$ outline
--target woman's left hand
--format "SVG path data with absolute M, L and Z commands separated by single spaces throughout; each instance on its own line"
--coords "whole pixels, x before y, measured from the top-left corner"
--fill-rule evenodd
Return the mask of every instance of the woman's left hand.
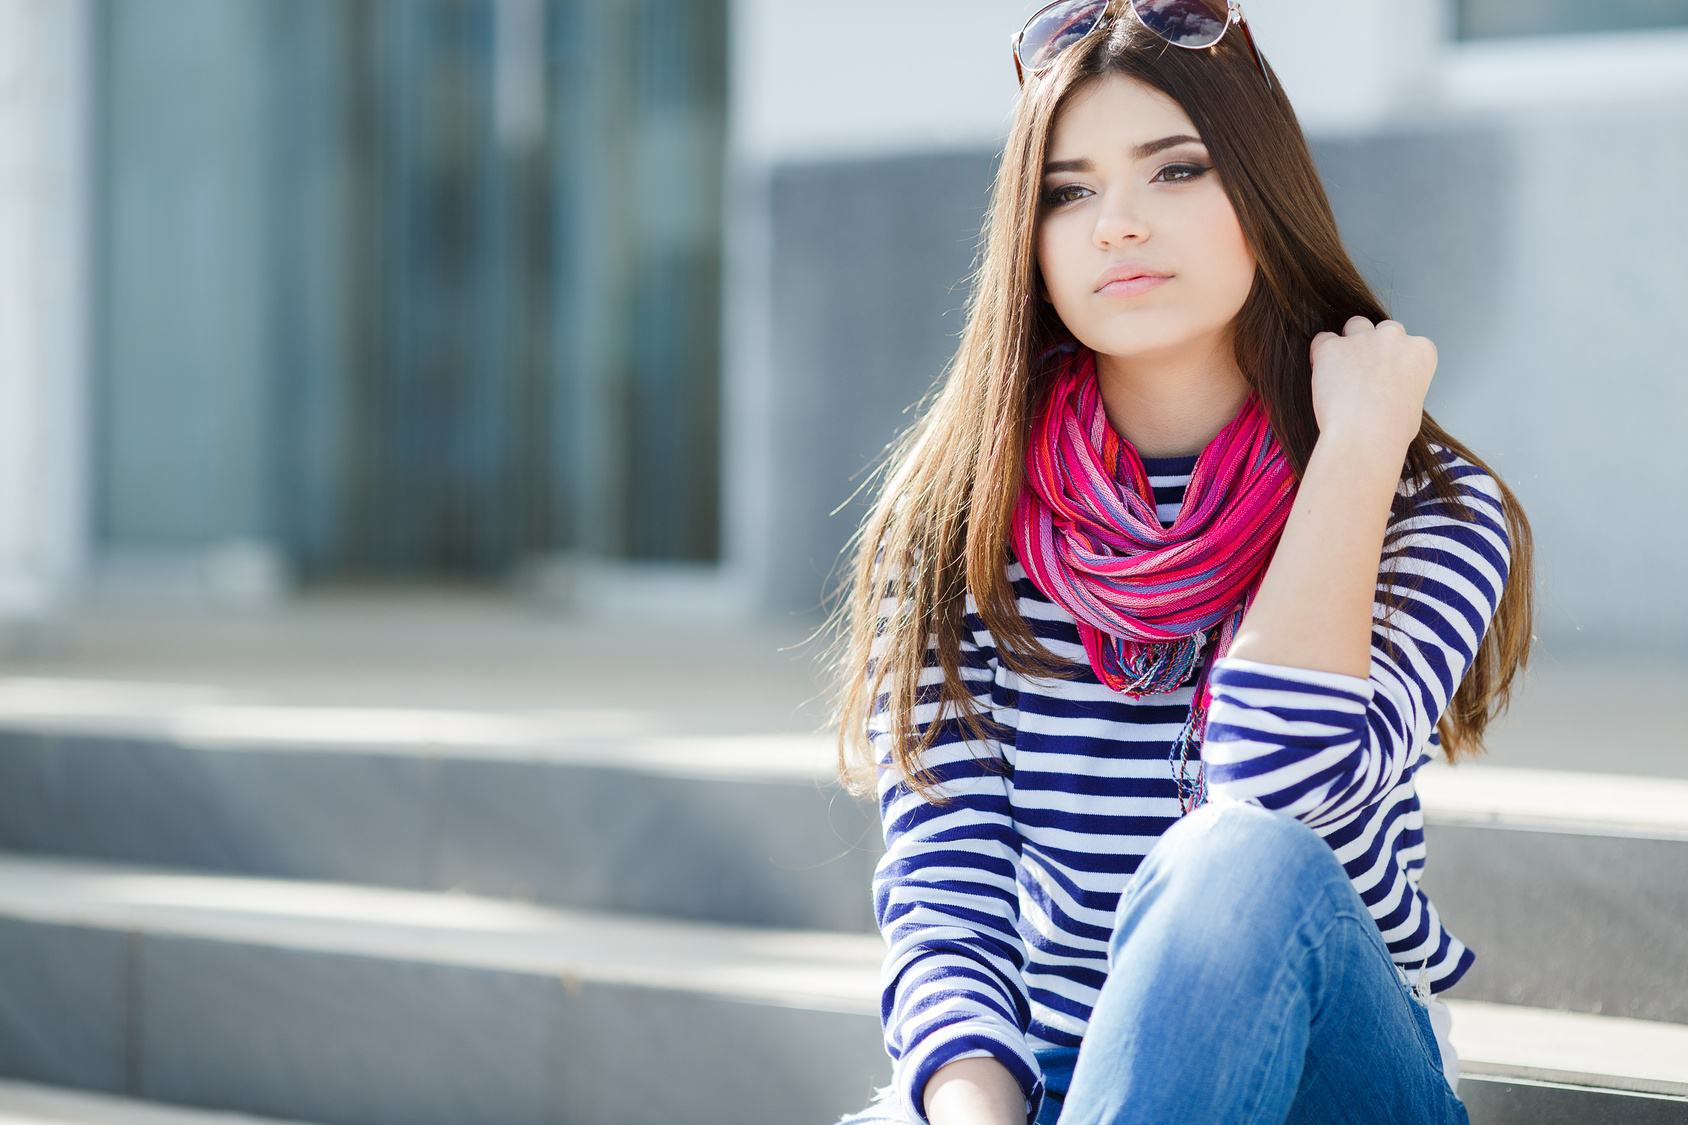
M 1388 319 L 1375 325 L 1361 316 L 1347 322 L 1341 336 L 1328 332 L 1319 334 L 1311 343 L 1313 405 L 1321 436 L 1336 433 L 1358 438 L 1387 450 L 1403 452 L 1420 431 L 1424 401 L 1438 363 L 1437 347 L 1427 338 L 1409 335 L 1402 324 Z

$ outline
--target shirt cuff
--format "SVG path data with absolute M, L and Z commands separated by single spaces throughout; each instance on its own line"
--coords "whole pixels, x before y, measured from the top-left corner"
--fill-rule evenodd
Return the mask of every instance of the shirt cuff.
M 1225 656 L 1214 663 L 1210 681 L 1216 696 L 1222 686 L 1238 692 L 1261 690 L 1285 689 L 1305 693 L 1309 688 L 1351 697 L 1363 703 L 1370 703 L 1375 688 L 1371 680 L 1342 674 L 1265 663 Z

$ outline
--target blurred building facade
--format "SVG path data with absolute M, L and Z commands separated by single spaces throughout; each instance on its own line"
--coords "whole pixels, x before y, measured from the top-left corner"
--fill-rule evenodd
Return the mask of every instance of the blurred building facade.
M 994 159 L 1016 93 L 1006 42 L 1036 3 L 1019 0 L 307 0 L 0 0 L 0 614 L 36 614 L 88 590 L 262 601 L 296 582 L 451 577 L 493 582 L 534 564 L 585 605 L 812 615 L 862 507 L 851 493 L 953 353 Z M 1545 580 L 1544 635 L 1596 644 L 1680 648 L 1688 631 L 1688 590 L 1673 582 L 1684 543 L 1688 366 L 1674 326 L 1687 299 L 1688 0 L 1251 0 L 1249 17 L 1306 123 L 1351 248 L 1402 319 L 1442 347 L 1432 409 L 1509 477 L 1536 519 Z
M 719 555 L 720 294 L 726 85 L 726 0 L 147 0 L 108 2 L 7 0 L 18 27 L 73 42 L 79 76 L 39 80 L 79 85 L 80 129 L 37 120 L 81 144 L 86 305 L 73 332 L 92 346 L 84 367 L 86 454 L 79 469 L 85 582 L 116 593 L 261 599 L 296 581 L 345 578 L 499 578 L 526 557 L 566 551 L 608 558 L 714 561 Z M 36 221 L 22 197 L 7 217 L 25 228 Z M 26 34 L 8 37 L 8 47 L 28 55 Z
M 716 406 L 725 68 L 724 11 L 709 0 L 650 0 L 617 4 L 495 0 L 146 0 L 97 6 L 101 85 L 97 128 L 102 430 L 95 528 L 115 577 L 199 544 L 250 544 L 303 576 L 496 575 L 529 552 L 574 548 L 611 556 L 708 559 L 717 555 Z

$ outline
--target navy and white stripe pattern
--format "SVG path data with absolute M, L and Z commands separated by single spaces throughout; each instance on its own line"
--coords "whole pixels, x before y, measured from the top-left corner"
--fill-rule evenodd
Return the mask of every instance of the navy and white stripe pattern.
M 941 724 L 926 761 L 940 782 L 941 804 L 919 798 L 882 767 L 879 794 L 887 850 L 875 877 L 876 911 L 888 944 L 881 1014 L 907 1119 L 924 1120 L 918 1095 L 937 1068 L 963 1057 L 994 1056 L 1016 1075 L 1033 1107 L 1042 1095 L 1036 1050 L 1078 1046 L 1106 971 L 1107 944 L 1118 899 L 1147 851 L 1180 814 L 1167 756 L 1191 706 L 1193 687 L 1139 699 L 1113 693 L 1089 671 L 1073 618 L 1037 591 L 1016 563 L 1009 568 L 1020 612 L 1047 648 L 1083 669 L 1071 679 L 1033 682 L 1010 673 L 997 659 L 994 641 L 969 604 L 961 670 L 974 698 L 1002 733 L 989 741 L 970 740 L 954 717 L 937 715 L 938 667 L 925 669 L 917 725 Z M 1474 520 L 1461 520 L 1426 489 L 1397 506 L 1386 543 L 1370 680 L 1227 659 L 1216 663 L 1205 758 L 1214 797 L 1244 799 L 1297 816 L 1329 841 L 1368 906 L 1397 964 L 1441 992 L 1467 971 L 1473 955 L 1447 931 L 1417 884 L 1426 854 L 1413 774 L 1435 752 L 1435 726 L 1477 649 L 1507 578 L 1509 548 L 1497 488 L 1483 472 L 1444 453 Z M 1194 457 L 1147 462 L 1163 523 L 1175 517 Z M 869 728 L 883 767 L 889 758 L 884 697 Z M 1381 603 L 1386 587 L 1397 597 L 1393 610 Z

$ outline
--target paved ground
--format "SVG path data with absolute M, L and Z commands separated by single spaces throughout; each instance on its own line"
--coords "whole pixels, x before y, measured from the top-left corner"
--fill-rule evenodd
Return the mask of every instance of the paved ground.
M 97 693 L 103 684 L 170 684 L 210 700 L 280 704 L 576 714 L 582 724 L 653 734 L 720 735 L 818 732 L 825 724 L 825 685 L 807 623 L 718 624 L 705 622 L 599 621 L 564 618 L 514 599 L 467 592 L 341 592 L 311 593 L 276 611 L 243 613 L 181 608 L 91 607 L 54 634 L 0 656 L 0 677 L 63 681 Z M 1491 729 L 1491 764 L 1649 776 L 1688 777 L 1688 727 L 1677 716 L 1678 701 L 1688 697 L 1688 661 L 1660 662 L 1592 655 L 1543 646 L 1511 712 Z

